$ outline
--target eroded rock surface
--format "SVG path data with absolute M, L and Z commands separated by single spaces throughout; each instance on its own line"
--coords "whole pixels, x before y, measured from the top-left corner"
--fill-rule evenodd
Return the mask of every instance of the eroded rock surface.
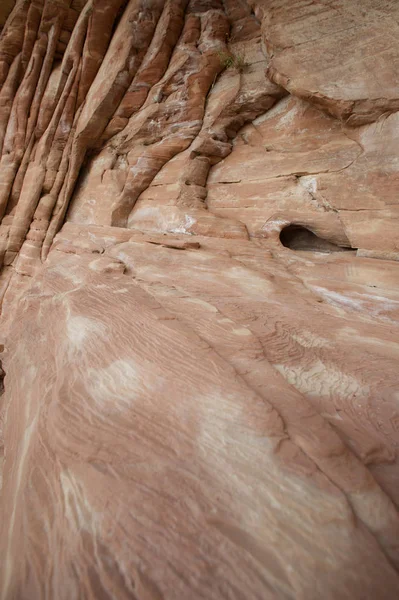
M 399 4 L 394 0 L 315 0 L 296 2 L 289 0 L 251 0 L 262 15 L 264 42 L 271 60 L 268 69 L 271 78 L 299 97 L 309 99 L 313 103 L 353 126 L 375 121 L 379 116 L 399 110 L 399 95 L 398 48 L 395 41 L 399 32 Z
M 4 4 L 5 23 L 0 38 L 0 149 L 1 345 L 0 464 L 2 468 L 0 557 L 0 598 L 6 600 L 157 599 L 393 599 L 399 595 L 399 342 L 398 141 L 397 4 L 388 0 L 306 2 L 249 0 L 17 0 L 14 8 Z

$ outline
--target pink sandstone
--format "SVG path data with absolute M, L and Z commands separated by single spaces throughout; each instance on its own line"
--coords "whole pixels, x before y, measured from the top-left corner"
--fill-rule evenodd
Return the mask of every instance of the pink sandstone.
M 390 600 L 399 596 L 399 251 L 398 232 L 399 137 L 398 4 L 392 0 L 19 0 L 1 3 L 0 14 L 0 249 L 1 264 L 0 375 L 0 598 L 4 600 L 185 599 L 228 600 Z

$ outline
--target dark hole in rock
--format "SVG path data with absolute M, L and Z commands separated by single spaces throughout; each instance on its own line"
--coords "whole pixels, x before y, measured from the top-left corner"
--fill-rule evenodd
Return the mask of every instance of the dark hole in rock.
M 357 250 L 349 247 L 342 247 L 319 237 L 311 231 L 299 225 L 289 225 L 282 230 L 280 234 L 280 240 L 283 245 L 291 250 L 321 252 L 328 253 L 334 252 L 353 251 Z
M 4 391 L 4 382 L 3 382 L 5 375 L 5 373 L 2 367 L 2 363 L 0 360 L 0 395 L 2 395 Z

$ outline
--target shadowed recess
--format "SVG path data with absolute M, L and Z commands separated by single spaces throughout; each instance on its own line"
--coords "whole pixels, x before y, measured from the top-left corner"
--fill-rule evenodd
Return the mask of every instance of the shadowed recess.
M 329 253 L 334 252 L 355 251 L 356 249 L 348 247 L 341 247 L 318 236 L 311 231 L 299 225 L 291 224 L 283 229 L 280 234 L 280 240 L 282 245 L 292 250 L 303 251 L 320 252 Z

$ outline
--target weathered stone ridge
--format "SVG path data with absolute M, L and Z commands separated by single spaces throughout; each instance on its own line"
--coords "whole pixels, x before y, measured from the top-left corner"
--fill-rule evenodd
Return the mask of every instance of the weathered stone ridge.
M 0 10 L 0 300 L 0 483 L 0 599 L 65 600 L 100 599 L 177 600 L 392 599 L 399 595 L 399 244 L 398 240 L 399 104 L 399 3 L 391 0 L 18 0 L 2 3 Z

